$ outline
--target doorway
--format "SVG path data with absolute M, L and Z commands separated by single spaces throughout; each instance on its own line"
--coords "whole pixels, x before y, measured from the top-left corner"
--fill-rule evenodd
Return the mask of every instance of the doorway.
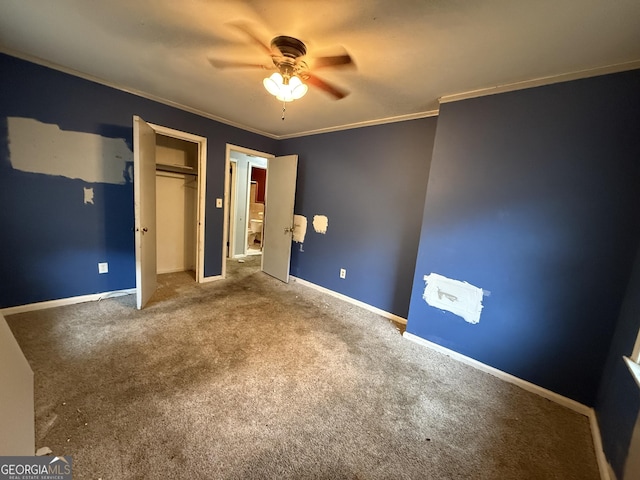
M 264 167 L 254 162 L 250 162 L 250 173 L 249 198 L 247 215 L 248 219 L 247 246 L 247 255 L 258 255 L 262 253 L 264 223 L 265 203 L 266 181 L 266 171 L 267 173 L 266 159 L 258 159 L 264 162 Z
M 157 248 L 163 247 L 157 254 L 158 262 L 157 273 L 168 273 L 168 271 L 193 271 L 195 281 L 200 283 L 204 281 L 204 234 L 207 138 L 157 125 L 150 124 L 156 133 L 156 185 L 162 184 L 162 192 L 156 191 L 156 220 L 161 219 L 163 225 L 157 225 L 158 235 L 166 234 L 166 238 L 157 238 Z M 176 201 L 170 208 L 165 199 L 158 201 L 161 193 L 173 194 L 172 199 Z M 159 207 L 166 207 L 162 212 Z M 159 182 L 159 178 L 165 178 Z M 173 239 L 175 243 L 171 246 Z
M 244 258 L 248 255 L 261 255 L 262 247 L 265 204 L 266 179 L 268 167 L 268 159 L 273 157 L 273 155 L 236 146 L 228 145 L 227 150 L 228 171 L 229 175 L 226 188 L 226 198 L 228 198 L 227 232 L 227 258 Z
M 261 270 L 266 273 L 288 284 L 293 228 L 293 217 L 295 198 L 298 155 L 289 155 L 280 157 L 229 144 L 227 144 L 226 153 L 224 234 L 223 241 L 227 258 L 247 257 L 249 224 L 248 218 L 251 212 L 246 205 L 250 206 L 251 184 L 250 177 L 249 158 L 246 163 L 246 170 L 241 170 L 240 153 L 249 157 L 254 164 L 258 162 L 257 157 L 266 160 L 264 206 L 256 211 L 256 219 L 259 220 L 262 212 L 264 220 L 260 230 L 260 246 Z M 239 188 L 248 185 L 248 195 L 239 193 Z M 223 258 L 222 278 L 226 278 L 226 262 Z M 256 184 L 255 195 L 258 199 L 258 189 Z M 255 167 L 262 168 L 262 164 Z

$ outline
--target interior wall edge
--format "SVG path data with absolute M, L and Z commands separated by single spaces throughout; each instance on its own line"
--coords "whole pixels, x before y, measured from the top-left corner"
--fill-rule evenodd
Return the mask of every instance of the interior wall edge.
M 591 407 L 589 414 L 590 428 L 592 436 L 595 452 L 600 474 L 602 480 L 616 480 L 615 474 L 605 454 L 600 430 L 595 409 Z
M 34 454 L 36 441 L 35 432 L 34 373 L 28 361 L 3 315 L 0 314 L 0 382 L 2 386 L 2 393 L 0 397 L 0 423 L 2 427 L 0 431 L 0 456 L 29 456 Z M 8 477 L 14 477 L 10 473 Z

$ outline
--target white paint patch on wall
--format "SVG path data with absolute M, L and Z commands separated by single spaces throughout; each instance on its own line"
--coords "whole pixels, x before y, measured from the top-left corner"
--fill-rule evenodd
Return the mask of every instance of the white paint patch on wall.
M 299 243 L 303 243 L 306 235 L 307 227 L 307 217 L 300 215 L 294 215 L 293 236 L 293 241 Z
M 96 134 L 61 130 L 56 124 L 46 124 L 30 118 L 8 117 L 9 147 L 11 163 L 14 169 L 34 173 L 59 176 L 75 179 L 81 179 L 90 183 L 124 184 L 127 163 L 133 161 L 133 154 L 123 139 L 106 138 Z
M 313 226 L 316 233 L 326 234 L 326 233 L 328 226 L 328 219 L 326 216 L 322 215 L 314 215 L 313 220 Z
M 474 324 L 479 323 L 481 311 L 483 307 L 482 302 L 483 290 L 468 283 L 448 278 L 434 273 L 423 277 L 426 284 L 423 296 L 423 299 L 431 306 L 445 310 L 461 317 L 469 323 Z
M 94 204 L 94 192 L 93 188 L 89 188 L 83 187 L 84 193 L 84 204 Z

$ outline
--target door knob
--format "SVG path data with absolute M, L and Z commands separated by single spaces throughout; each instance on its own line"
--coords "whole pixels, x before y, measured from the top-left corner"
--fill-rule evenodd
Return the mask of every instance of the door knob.
M 293 233 L 294 229 L 293 227 L 285 227 L 284 230 L 284 234 L 291 233 Z

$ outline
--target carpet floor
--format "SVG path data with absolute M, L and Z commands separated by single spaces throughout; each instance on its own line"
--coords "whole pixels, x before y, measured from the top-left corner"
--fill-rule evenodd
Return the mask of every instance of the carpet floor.
M 137 312 L 133 295 L 13 315 L 6 318 L 35 374 L 36 447 L 49 447 L 55 455 L 72 455 L 75 479 L 520 479 L 597 480 L 599 475 L 587 417 L 402 338 L 396 327 L 382 317 L 294 282 L 285 285 L 259 271 L 259 256 L 242 263 L 228 261 L 228 279 L 199 285 L 186 273 L 159 276 L 159 289 L 146 309 Z

